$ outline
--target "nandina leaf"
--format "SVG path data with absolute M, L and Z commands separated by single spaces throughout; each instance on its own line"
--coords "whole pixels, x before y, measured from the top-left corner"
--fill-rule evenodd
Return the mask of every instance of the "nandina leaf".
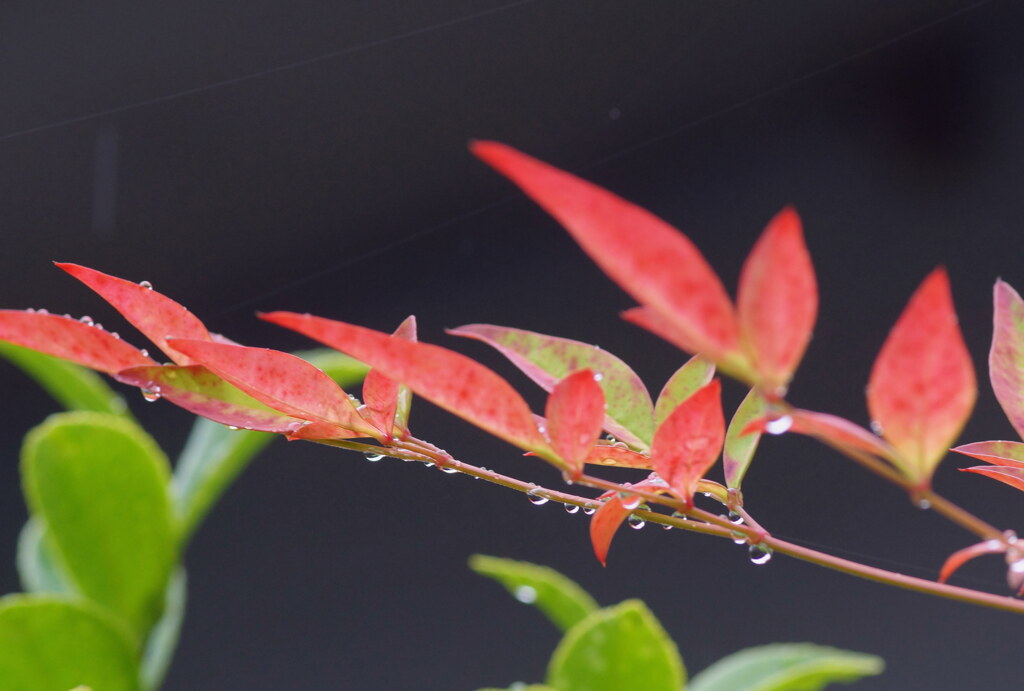
M 591 448 L 585 462 L 591 464 L 619 467 L 625 467 L 641 469 L 652 469 L 650 457 L 622 446 L 599 444 Z
M 70 318 L 45 313 L 14 310 L 0 310 L 0 339 L 112 375 L 125 368 L 156 363 L 139 350 L 100 328 Z
M 964 472 L 970 472 L 980 474 L 1004 483 L 1024 492 L 1024 468 L 1016 466 L 975 466 L 959 469 Z
M 545 413 L 547 421 L 547 435 L 554 450 L 576 475 L 581 473 L 588 454 L 600 435 L 605 414 L 605 398 L 592 370 L 582 369 L 564 378 L 555 386 L 548 398 Z
M 967 562 L 983 555 L 1006 552 L 1006 545 L 998 540 L 993 539 L 972 545 L 954 553 L 943 563 L 938 579 L 938 583 L 945 583 L 952 574 Z
M 790 431 L 801 434 L 814 437 L 833 446 L 844 447 L 866 452 L 894 463 L 899 457 L 898 452 L 883 439 L 850 421 L 834 415 L 793 408 L 788 414 L 792 421 Z
M 533 452 L 549 461 L 557 462 L 556 456 L 539 430 L 526 402 L 506 381 L 489 369 L 465 356 L 438 346 L 391 337 L 383 333 L 333 320 L 287 312 L 260 315 L 263 319 L 296 331 L 352 356 L 379 370 L 386 376 L 407 385 L 412 391 L 441 407 L 522 449 Z
M 411 392 L 405 387 L 375 370 L 370 370 L 363 382 L 363 400 L 368 412 L 368 419 L 387 436 L 395 435 L 400 436 L 406 432 L 411 400 Z M 401 323 L 392 336 L 412 341 L 417 341 L 415 316 L 410 316 Z
M 731 488 L 739 488 L 756 451 L 761 435 L 760 431 L 745 432 L 752 421 L 763 418 L 767 410 L 767 401 L 757 388 L 750 390 L 732 417 L 726 432 L 723 451 L 723 468 L 727 485 Z
M 689 360 L 672 375 L 660 393 L 655 406 L 654 417 L 656 425 L 660 425 L 671 412 L 684 400 L 711 381 L 715 372 L 714 364 L 699 356 L 694 356 Z
M 691 241 L 667 223 L 645 210 L 599 187 L 499 143 L 478 141 L 471 146 L 473 153 L 507 177 L 564 226 L 605 273 L 642 304 L 673 324 L 700 353 L 717 362 L 727 358 L 744 359 L 740 350 L 739 332 L 732 304 L 718 277 Z
M 1001 406 L 1019 436 L 1024 437 L 1024 300 L 1008 283 L 998 280 L 994 288 L 994 325 L 992 345 L 989 357 L 989 370 L 992 387 Z
M 956 447 L 950 450 L 996 465 L 1020 467 L 1024 469 L 1024 443 L 1009 441 L 988 441 L 973 443 Z
M 376 436 L 375 430 L 359 415 L 353 402 L 337 383 L 318 368 L 296 356 L 275 350 L 197 340 L 169 339 L 169 345 L 195 362 L 202 365 L 247 394 L 273 409 L 287 415 L 312 422 L 323 422 L 355 432 L 360 432 L 359 436 Z
M 183 306 L 149 287 L 119 278 L 82 266 L 66 263 L 56 263 L 56 265 L 87 285 L 100 295 L 178 365 L 192 364 L 191 360 L 168 346 L 166 339 L 170 337 L 186 339 L 210 340 L 211 336 L 202 322 Z
M 678 327 L 651 308 L 643 306 L 638 306 L 624 311 L 620 315 L 623 319 L 656 335 L 688 353 L 700 353 L 700 346 L 691 340 L 689 335 L 682 331 Z
M 725 432 L 720 396 L 721 389 L 720 380 L 715 379 L 680 404 L 657 429 L 652 447 L 651 458 L 654 469 L 684 501 L 691 502 L 698 482 L 715 462 L 722 448 Z
M 800 219 L 793 208 L 787 207 L 772 219 L 750 253 L 742 269 L 737 296 L 737 313 L 741 336 L 759 376 L 759 384 L 766 392 L 783 394 L 803 355 L 812 334 L 818 307 L 818 292 L 813 266 L 804 242 Z
M 882 426 L 882 436 L 899 451 L 898 467 L 908 479 L 921 485 L 928 484 L 936 466 L 958 434 L 969 416 L 976 397 L 976 381 L 971 361 L 958 326 L 946 272 L 940 267 L 928 276 L 915 293 L 890 333 L 873 367 L 867 390 L 868 408 L 873 420 Z
M 620 359 L 596 346 L 568 339 L 512 328 L 483 324 L 470 324 L 447 332 L 451 334 L 477 339 L 495 348 L 546 391 L 551 392 L 557 382 L 578 369 L 588 368 L 601 375 L 600 385 L 608 405 L 604 428 L 618 438 L 637 448 L 647 448 L 652 440 L 654 425 L 652 419 L 653 407 L 649 393 L 636 373 Z

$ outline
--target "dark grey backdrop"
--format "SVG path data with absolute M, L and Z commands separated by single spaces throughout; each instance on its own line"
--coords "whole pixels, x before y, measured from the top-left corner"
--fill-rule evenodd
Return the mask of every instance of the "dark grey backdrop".
M 793 402 L 866 421 L 862 393 L 872 359 L 914 286 L 938 263 L 948 264 L 961 320 L 982 384 L 976 417 L 962 439 L 1012 438 L 982 369 L 990 334 L 991 284 L 998 275 L 1022 288 L 1024 121 L 1020 6 L 1007 0 L 874 2 L 607 2 L 446 0 L 437 2 L 184 2 L 169 4 L 7 2 L 0 11 L 0 220 L 4 239 L 0 268 L 2 305 L 88 313 L 113 328 L 118 319 L 48 261 L 75 261 L 136 280 L 146 279 L 191 307 L 213 328 L 246 343 L 293 349 L 306 343 L 254 320 L 254 309 L 307 310 L 385 329 L 416 312 L 424 340 L 446 343 L 492 363 L 528 392 L 532 385 L 477 345 L 444 337 L 442 328 L 483 320 L 597 342 L 633 363 L 655 392 L 683 356 L 616 317 L 631 302 L 597 271 L 554 224 L 464 151 L 470 137 L 497 138 L 610 187 L 684 228 L 733 287 L 742 259 L 768 218 L 788 202 L 800 210 L 821 283 L 821 323 L 791 395 Z M 557 635 L 539 616 L 466 570 L 467 555 L 480 551 L 553 565 L 577 579 L 604 603 L 644 597 L 679 643 L 693 672 L 741 646 L 776 641 L 812 641 L 883 654 L 890 670 L 861 689 L 1016 688 L 1022 619 L 885 588 L 781 558 L 759 569 L 733 544 L 648 528 L 619 535 L 605 570 L 591 556 L 585 519 L 461 477 L 303 444 L 277 443 L 257 461 L 212 515 L 188 553 L 191 607 L 168 689 L 466 689 L 540 679 Z M 748 504 L 770 530 L 926 576 L 971 538 L 811 441 L 768 439 L 748 479 Z M 16 473 L 21 434 L 55 408 L 11 367 L 1 367 L 4 421 L 0 428 L 0 591 L 17 589 L 13 546 L 24 515 Z M 414 410 L 414 429 L 467 460 L 555 483 L 556 474 L 421 402 Z M 952 458 L 937 476 L 937 488 L 1001 526 L 1019 527 L 1024 496 L 957 471 Z M 167 404 L 146 405 L 131 392 L 136 409 L 173 455 L 180 448 L 190 418 Z M 982 587 L 1000 588 L 998 559 L 964 569 Z

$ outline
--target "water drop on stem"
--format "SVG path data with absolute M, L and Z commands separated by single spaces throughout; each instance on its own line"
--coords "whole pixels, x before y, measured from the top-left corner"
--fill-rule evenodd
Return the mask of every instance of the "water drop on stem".
M 530 490 L 527 494 L 527 498 L 533 505 L 540 506 L 548 503 L 549 499 L 546 497 L 539 494 L 537 490 Z

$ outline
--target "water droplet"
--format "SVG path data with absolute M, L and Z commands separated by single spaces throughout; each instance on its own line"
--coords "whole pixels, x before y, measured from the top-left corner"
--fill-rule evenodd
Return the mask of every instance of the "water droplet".
M 610 444 L 614 444 L 617 440 L 612 434 L 607 434 L 606 439 Z
M 872 420 L 869 425 L 871 430 L 877 435 L 882 436 L 883 434 L 883 427 L 880 421 L 876 420 Z
M 527 493 L 527 497 L 530 502 L 535 505 L 538 506 L 548 503 L 549 499 L 546 497 L 541 495 L 535 490 L 531 490 Z
M 367 461 L 376 462 L 381 460 L 386 456 L 375 451 L 367 451 L 363 453 Z
M 37 314 L 44 315 L 50 314 L 48 312 L 45 308 L 41 308 L 37 310 Z
M 109 334 L 115 338 L 115 339 L 120 340 L 121 337 L 119 336 L 118 332 L 111 332 L 111 334 Z
M 140 282 L 139 281 L 139 286 L 148 290 L 152 290 L 153 288 L 152 284 L 148 281 L 144 280 Z
M 922 498 L 917 500 L 914 504 L 915 507 L 922 510 L 926 510 L 931 508 L 932 504 L 930 500 L 926 498 Z
M 434 467 L 434 463 L 432 462 L 427 462 L 423 465 L 428 469 L 430 469 Z
M 597 509 L 593 507 L 583 507 L 582 511 L 585 515 L 589 516 L 593 515 L 596 511 Z
M 784 415 L 767 422 L 765 426 L 765 431 L 774 435 L 780 435 L 786 432 L 792 427 L 793 421 L 792 417 L 788 415 Z
M 457 468 L 449 466 L 440 467 L 441 471 L 446 474 L 454 474 L 459 472 Z
M 27 308 L 26 311 L 28 314 L 32 314 L 36 312 L 37 311 L 33 308 Z
M 672 525 L 668 524 L 662 524 L 663 531 L 664 530 L 670 530 L 674 527 Z
M 102 331 L 103 329 L 103 325 L 100 323 L 97 322 L 92 325 L 95 327 L 95 328 Z
M 751 563 L 758 565 L 763 565 L 772 559 L 772 549 L 763 543 L 758 543 L 756 544 L 751 544 L 748 549 L 748 553 Z
M 143 388 L 141 391 L 144 399 L 148 402 L 154 402 L 160 399 L 160 394 L 156 391 L 147 388 Z
M 516 588 L 514 592 L 514 597 L 520 602 L 526 604 L 531 604 L 537 601 L 537 593 L 536 589 L 528 585 L 521 585 Z
M 143 357 L 148 357 L 149 355 L 148 351 L 145 349 L 140 349 L 140 353 L 141 353 Z
M 93 320 L 89 315 L 84 315 L 78 320 L 82 323 L 88 326 L 93 326 L 94 324 Z
M 567 513 L 571 515 L 576 513 L 580 510 L 579 506 L 572 504 L 564 504 L 564 508 Z
M 747 540 L 746 536 L 740 532 L 732 532 L 731 535 L 733 543 L 739 545 L 746 544 Z
M 728 515 L 728 520 L 734 524 L 739 525 L 743 524 L 744 521 L 741 515 L 731 510 Z
M 620 500 L 623 507 L 628 510 L 635 510 L 641 503 L 641 497 L 634 495 L 620 493 Z
M 599 372 L 593 375 L 594 381 L 599 382 L 603 381 L 603 374 Z
M 637 530 L 642 529 L 646 525 L 646 521 L 638 515 L 634 514 L 630 514 L 627 520 L 628 524 L 632 529 Z
M 228 430 L 233 431 L 238 431 L 240 428 L 238 426 L 230 425 L 228 426 Z

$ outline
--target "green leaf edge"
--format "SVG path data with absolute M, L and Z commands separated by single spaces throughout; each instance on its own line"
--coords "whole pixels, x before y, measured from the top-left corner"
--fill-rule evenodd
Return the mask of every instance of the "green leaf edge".
M 851 682 L 866 676 L 881 674 L 884 669 L 884 661 L 878 656 L 808 643 L 779 643 L 748 648 L 724 657 L 696 675 L 691 680 L 688 691 L 815 691 L 832 682 Z M 741 685 L 745 681 L 741 675 L 759 666 L 770 664 L 772 657 L 787 658 L 802 654 L 810 655 L 805 661 L 795 663 L 776 671 L 749 684 Z

